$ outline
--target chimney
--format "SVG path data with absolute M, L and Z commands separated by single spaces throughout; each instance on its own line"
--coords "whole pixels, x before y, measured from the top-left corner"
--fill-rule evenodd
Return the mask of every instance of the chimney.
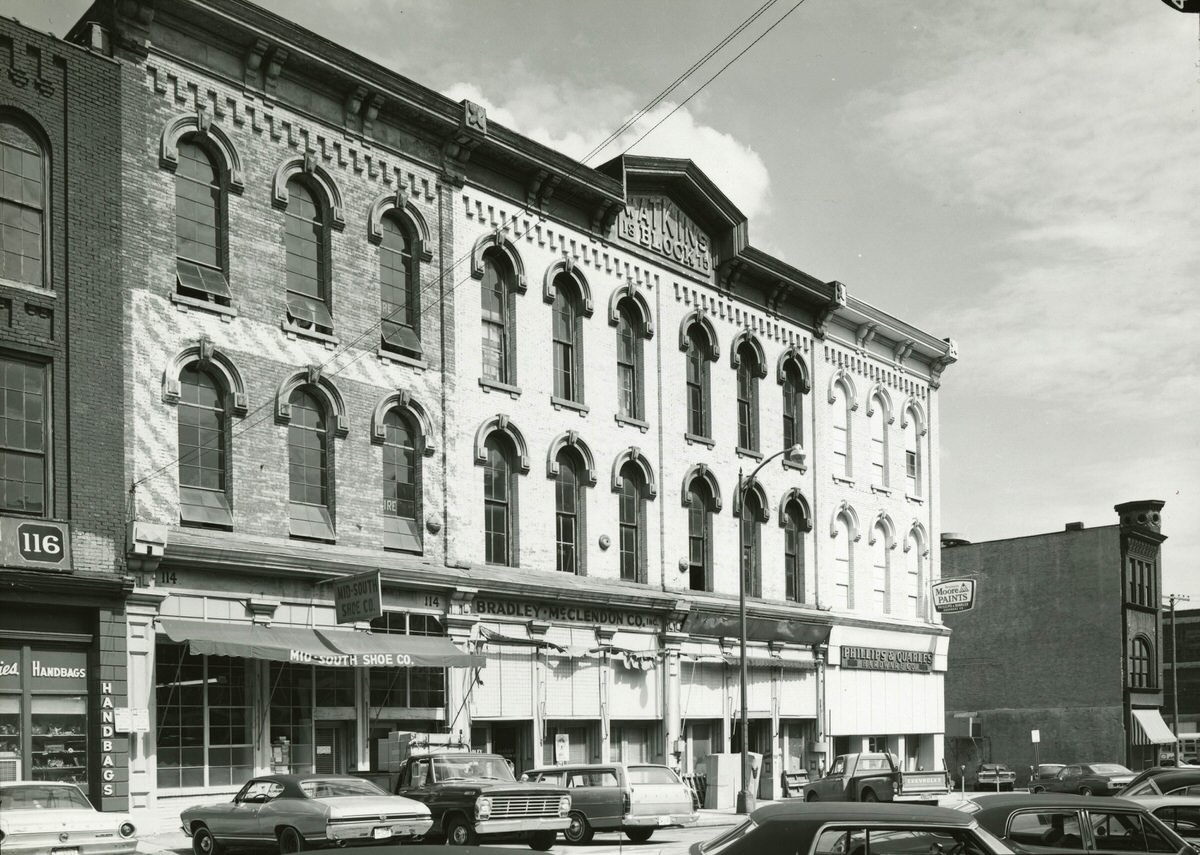
M 1069 532 L 1076 531 L 1082 531 L 1086 528 L 1082 521 L 1066 522 L 1064 530 Z

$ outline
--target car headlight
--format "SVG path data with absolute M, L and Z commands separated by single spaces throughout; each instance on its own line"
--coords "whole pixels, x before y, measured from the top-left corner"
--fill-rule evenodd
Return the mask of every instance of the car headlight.
M 564 816 L 568 815 L 570 811 L 572 801 L 570 795 L 565 795 L 559 799 L 559 815 Z
M 475 803 L 475 810 L 476 818 L 481 819 L 486 819 L 490 817 L 492 806 L 491 798 L 485 797 L 478 797 Z
M 130 822 L 127 821 L 121 824 L 118 829 L 119 833 L 122 838 L 132 838 L 136 831 L 135 826 Z

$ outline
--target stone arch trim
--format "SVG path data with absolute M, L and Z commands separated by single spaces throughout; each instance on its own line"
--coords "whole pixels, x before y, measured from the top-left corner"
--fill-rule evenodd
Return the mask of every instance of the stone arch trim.
M 415 254 L 421 262 L 431 262 L 432 254 L 429 248 L 430 244 L 429 229 L 424 217 L 418 208 L 399 190 L 391 194 L 385 194 L 375 199 L 368 210 L 367 220 L 368 240 L 378 245 L 382 239 L 381 221 L 386 214 L 394 214 L 406 224 L 416 238 Z
M 609 303 L 609 325 L 615 327 L 619 321 L 619 306 L 623 300 L 628 300 L 640 315 L 643 332 L 646 338 L 652 338 L 654 334 L 654 326 L 653 315 L 647 300 L 642 292 L 630 284 L 626 284 L 614 290 L 610 296 Z
M 560 467 L 558 461 L 558 456 L 563 449 L 571 449 L 584 465 L 584 486 L 595 486 L 598 480 L 593 455 L 589 447 L 576 431 L 570 430 L 559 435 L 550 443 L 547 454 L 547 477 L 551 479 L 558 478 Z
M 770 504 L 764 488 L 756 477 L 747 483 L 744 490 L 745 494 L 754 493 L 757 499 L 760 510 L 757 516 L 759 522 L 767 522 L 770 518 Z M 742 503 L 741 492 L 735 494 L 734 511 L 734 517 L 742 518 Z
M 785 350 L 780 356 L 777 362 L 777 381 L 781 386 L 786 380 L 785 374 L 787 366 L 791 363 L 795 365 L 801 377 L 801 392 L 807 394 L 811 392 L 811 379 L 807 364 L 799 347 L 793 346 Z
M 743 329 L 730 341 L 730 359 L 731 367 L 736 370 L 741 366 L 741 350 L 743 344 L 748 344 L 754 352 L 756 364 L 754 368 L 754 375 L 761 379 L 767 377 L 768 373 L 767 363 L 764 350 L 758 338 L 749 330 Z
M 631 463 L 640 470 L 645 484 L 648 498 L 653 500 L 657 495 L 657 485 L 652 466 L 648 460 L 637 446 L 630 446 L 616 456 L 612 467 L 611 488 L 614 493 L 620 492 L 622 485 L 621 472 L 625 465 Z
M 433 424 L 426 409 L 405 389 L 397 389 L 381 398 L 372 412 L 370 440 L 374 443 L 382 443 L 386 436 L 384 421 L 387 412 L 394 408 L 400 411 L 417 423 L 422 435 L 422 456 L 430 457 L 435 453 L 436 445 Z
M 699 325 L 708 340 L 709 354 L 710 361 L 716 361 L 719 357 L 720 346 L 715 329 L 707 315 L 696 309 L 684 316 L 679 326 L 679 342 L 680 350 L 686 352 L 688 348 L 689 332 L 693 325 Z
M 296 389 L 307 386 L 315 390 L 325 404 L 333 422 L 333 434 L 342 439 L 348 434 L 349 427 L 346 406 L 340 391 L 335 384 L 321 373 L 321 366 L 311 365 L 309 367 L 295 372 L 284 380 L 278 388 L 276 394 L 276 422 L 287 423 L 291 420 L 290 396 Z
M 192 363 L 198 363 L 201 367 L 217 372 L 231 401 L 230 410 L 234 415 L 245 416 L 248 411 L 248 402 L 244 381 L 233 360 L 223 352 L 214 347 L 209 339 L 202 337 L 194 344 L 179 350 L 164 370 L 162 398 L 164 402 L 174 405 L 179 403 L 181 392 L 180 374 L 183 368 Z
M 505 237 L 502 231 L 497 230 L 483 235 L 473 245 L 471 256 L 471 274 L 473 278 L 482 280 L 483 276 L 483 270 L 482 263 L 484 254 L 490 250 L 494 250 L 504 257 L 511 266 L 514 276 L 514 285 L 518 293 L 524 294 L 527 289 L 527 282 L 523 262 L 520 254 L 515 245 Z
M 505 435 L 512 444 L 517 454 L 517 468 L 521 474 L 527 474 L 530 469 L 530 462 L 527 444 L 520 430 L 513 424 L 508 416 L 504 414 L 498 414 L 482 422 L 475 434 L 475 465 L 484 465 L 487 461 L 486 440 L 494 432 L 499 432 Z
M 844 388 L 850 410 L 856 411 L 859 405 L 858 394 L 852 376 L 844 369 L 838 369 L 830 378 L 828 390 L 828 401 L 831 405 L 836 402 L 836 389 L 840 385 Z
M 837 537 L 838 531 L 837 522 L 840 516 L 845 516 L 849 522 L 849 534 L 852 542 L 858 542 L 861 538 L 861 528 L 857 512 L 848 501 L 844 500 L 835 507 L 830 519 L 830 537 Z
M 703 463 L 699 463 L 692 466 L 686 471 L 682 480 L 681 500 L 684 508 L 690 505 L 689 495 L 692 482 L 697 479 L 702 480 L 708 487 L 713 496 L 714 504 L 714 512 L 720 512 L 723 505 L 719 485 L 714 475 L 707 465 Z
M 787 525 L 787 509 L 790 504 L 795 503 L 801 507 L 803 521 L 802 530 L 810 533 L 813 529 L 813 518 L 810 505 L 799 488 L 794 487 L 787 490 L 783 495 L 779 504 L 779 526 L 784 529 Z
M 909 552 L 912 548 L 910 544 L 910 537 L 915 537 L 918 545 L 919 555 L 923 557 L 928 557 L 930 553 L 928 534 L 923 524 L 919 520 L 914 519 L 908 530 L 908 536 L 904 537 L 903 552 Z
M 894 408 L 891 396 L 887 388 L 880 383 L 875 383 L 869 389 L 866 397 L 867 405 L 866 414 L 869 418 L 875 415 L 875 402 L 878 398 L 881 403 L 882 414 L 886 423 L 890 425 L 895 422 Z
M 185 136 L 196 135 L 211 153 L 215 152 L 219 157 L 222 183 L 231 192 L 240 194 L 244 191 L 243 170 L 240 154 L 232 140 L 219 125 L 214 123 L 206 110 L 199 110 L 192 114 L 181 114 L 167 121 L 160 135 L 160 166 L 173 172 L 178 168 L 178 145 Z
M 926 435 L 928 431 L 928 420 L 923 406 L 920 401 L 911 396 L 905 400 L 901 409 L 901 427 L 905 429 L 908 427 L 910 415 L 916 421 L 918 434 L 922 436 Z
M 872 523 L 868 541 L 870 545 L 874 545 L 877 539 L 876 532 L 878 529 L 882 529 L 884 533 L 885 543 L 886 548 L 890 550 L 895 549 L 897 544 L 896 529 L 893 521 L 886 511 L 881 510 L 875 516 Z
M 587 317 L 591 317 L 595 311 L 590 287 L 581 269 L 569 259 L 562 259 L 550 265 L 544 273 L 543 286 L 543 301 L 549 304 L 554 302 L 557 287 L 555 283 L 559 275 L 566 275 L 577 285 L 580 294 L 582 314 Z
M 304 175 L 319 188 L 330 215 L 331 226 L 339 231 L 345 227 L 344 206 L 341 191 L 333 176 L 316 161 L 316 156 L 311 152 L 307 152 L 302 156 L 291 158 L 281 163 L 274 174 L 272 185 L 272 203 L 279 208 L 286 208 L 288 203 L 287 182 L 296 175 Z

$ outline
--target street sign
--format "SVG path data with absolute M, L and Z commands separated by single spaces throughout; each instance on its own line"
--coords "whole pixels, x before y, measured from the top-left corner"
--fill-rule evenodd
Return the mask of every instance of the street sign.
M 336 580 L 334 584 L 336 619 L 338 623 L 354 623 L 360 621 L 368 621 L 383 615 L 380 572 L 376 570 Z
M 1031 742 L 1035 744 L 1040 743 L 1040 729 L 1032 729 L 1031 732 Z
M 968 611 L 973 608 L 975 599 L 976 581 L 972 579 L 956 579 L 954 580 L 943 580 L 932 585 L 932 593 L 935 610 L 940 613 Z

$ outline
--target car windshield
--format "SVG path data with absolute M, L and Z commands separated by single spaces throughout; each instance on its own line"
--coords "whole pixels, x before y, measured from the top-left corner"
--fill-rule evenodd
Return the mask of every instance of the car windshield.
M 650 765 L 651 766 L 628 766 L 628 779 L 631 784 L 679 784 L 680 780 L 672 770 L 667 767 Z
M 350 778 L 352 779 L 318 779 L 302 781 L 300 785 L 302 791 L 307 797 L 315 799 L 354 796 L 387 796 L 388 794 L 370 781 Z
M 1056 775 L 1065 767 L 1060 764 L 1043 764 L 1038 766 L 1038 774 L 1044 776 L 1049 776 Z
M 0 791 L 0 811 L 7 810 L 35 809 L 42 810 L 91 810 L 92 806 L 84 794 L 75 786 L 54 786 L 33 784 L 27 785 L 4 786 Z
M 515 777 L 505 760 L 499 756 L 464 754 L 464 755 L 437 757 L 433 758 L 433 773 L 434 781 L 441 782 L 456 780 L 478 780 L 482 779 L 508 781 L 515 781 Z
M 982 764 L 981 769 L 983 771 L 1001 772 L 1008 771 L 1007 767 L 1003 764 Z
M 1104 775 L 1110 775 L 1133 774 L 1131 770 L 1119 764 L 1094 764 L 1089 767 L 1093 773 Z

